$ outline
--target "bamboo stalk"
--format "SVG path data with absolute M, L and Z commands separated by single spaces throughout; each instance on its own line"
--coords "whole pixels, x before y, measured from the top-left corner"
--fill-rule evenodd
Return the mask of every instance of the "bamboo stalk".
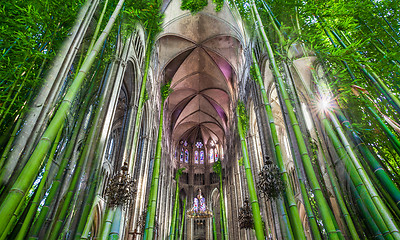
M 160 166 L 161 158 L 162 142 L 163 120 L 163 116 L 164 102 L 162 102 L 160 110 L 160 119 L 157 142 L 156 151 L 153 168 L 153 174 L 151 187 L 150 192 L 150 198 L 148 210 L 148 217 L 146 220 L 146 226 L 143 239 L 148 240 L 153 240 L 154 235 L 154 231 L 155 217 L 157 205 L 157 199 L 159 183 Z
M 328 234 L 329 239 L 339 239 L 339 235 L 336 230 L 335 223 L 336 220 L 332 218 L 330 212 L 330 208 L 321 190 L 319 182 L 313 169 L 312 165 L 305 142 L 291 103 L 281 75 L 277 66 L 272 48 L 263 27 L 261 18 L 260 17 L 256 6 L 253 0 L 251 6 L 253 14 L 254 13 L 260 34 L 263 40 L 268 53 L 269 58 L 276 81 L 283 99 L 288 111 L 288 113 L 294 132 L 301 156 L 301 157 L 306 174 L 312 187 L 316 202 L 320 211 L 321 217 Z
M 221 225 L 222 229 L 222 232 L 225 240 L 229 240 L 229 236 L 227 226 L 226 212 L 225 208 L 224 193 L 223 189 L 222 170 L 222 166 L 221 169 L 219 173 L 220 183 L 220 205 L 221 211 L 220 211 L 222 223 Z
M 103 240 L 107 240 L 109 237 L 109 235 L 113 221 L 116 209 L 107 209 L 107 212 L 104 224 L 102 228 L 101 234 L 99 239 Z
M 49 159 L 48 160 L 39 186 L 37 190 L 36 191 L 35 196 L 33 200 L 29 210 L 20 230 L 16 238 L 17 240 L 21 240 L 24 239 L 28 231 L 35 213 L 36 213 L 39 202 L 40 204 L 40 199 L 42 191 L 45 185 L 49 171 L 54 159 L 55 153 L 57 149 L 58 144 L 61 138 L 63 130 L 63 127 L 61 127 L 54 143 L 53 142 L 53 147 L 49 155 Z
M 338 111 L 336 113 L 343 126 L 345 126 L 350 132 L 357 145 L 357 147 L 360 151 L 369 165 L 380 182 L 388 192 L 392 198 L 396 203 L 399 210 L 400 208 L 400 191 L 388 175 L 362 140 L 352 128 L 349 122 L 345 117 L 342 112 Z
M 177 171 L 176 182 L 176 187 L 175 198 L 173 210 L 173 214 L 171 222 L 170 233 L 169 239 L 175 240 L 175 231 L 176 221 L 178 213 L 179 195 L 179 178 L 178 173 Z
M 247 182 L 252 210 L 254 222 L 255 231 L 257 240 L 263 240 L 265 239 L 263 223 L 261 216 L 257 195 L 256 190 L 254 183 L 253 176 L 249 159 L 246 143 L 240 118 L 238 106 L 236 109 L 236 113 L 238 121 L 238 131 L 241 143 L 242 151 L 243 155 L 243 159 L 246 175 Z
M 385 239 L 393 239 L 392 235 L 378 210 L 371 198 L 371 197 L 352 162 L 349 158 L 343 146 L 340 141 L 334 133 L 334 131 L 330 125 L 327 119 L 323 116 L 321 116 L 321 120 L 323 125 L 335 148 L 340 158 L 344 163 L 354 185 L 357 186 L 357 190 L 360 194 L 361 198 L 366 205 L 370 214 L 377 220 L 375 221 L 383 235 L 385 236 Z
M 113 217 L 113 222 L 111 228 L 111 229 L 108 240 L 118 240 L 119 238 L 120 227 L 122 211 L 122 207 L 120 206 L 118 206 L 115 212 L 114 219 Z
M 292 228 L 287 214 L 286 209 L 284 202 L 280 197 L 276 202 L 277 202 L 278 211 L 280 215 L 279 219 L 280 227 L 282 234 L 283 239 L 287 239 L 290 240 L 294 239 L 293 236 Z
M 217 240 L 217 233 L 215 217 L 215 212 L 213 211 L 212 221 L 213 231 L 213 240 Z M 181 237 L 180 240 L 182 240 Z M 182 233 L 181 236 L 182 238 Z
M 279 142 L 271 106 L 269 102 L 265 87 L 262 80 L 260 71 L 255 55 L 254 50 L 252 53 L 254 68 L 256 75 L 255 79 L 260 87 L 263 101 L 264 103 L 270 128 L 270 132 L 272 139 L 274 147 L 274 153 L 276 161 L 282 175 L 282 179 L 285 184 L 285 199 L 288 203 L 289 215 L 295 238 L 299 240 L 305 240 L 305 236 L 303 226 L 302 226 L 295 198 L 290 184 L 289 177 L 284 164 L 282 156 L 282 153 Z
M 183 209 L 182 216 L 180 231 L 179 236 L 179 240 L 182 240 L 183 238 L 184 224 L 186 216 L 186 209 L 187 197 L 185 197 Z M 213 214 L 213 216 L 213 219 L 215 225 L 214 216 Z
M 383 203 L 375 188 L 372 183 L 364 169 L 360 163 L 358 158 L 355 155 L 342 130 L 335 115 L 328 111 L 329 116 L 335 127 L 341 139 L 343 144 L 349 155 L 351 160 L 367 190 L 375 205 L 382 217 L 390 232 L 395 239 L 400 239 L 400 235 L 399 231 L 391 214 Z
M 70 109 L 72 101 L 74 100 L 92 64 L 95 60 L 100 48 L 108 35 L 125 0 L 120 0 L 108 23 L 103 32 L 97 41 L 91 53 L 83 64 L 78 75 L 74 80 L 57 111 L 40 140 L 34 151 L 22 171 L 0 208 L 0 217 L 2 220 L 0 223 L 0 232 L 3 232 L 7 223 L 11 218 L 13 213 L 34 179 L 45 155 L 51 147 L 51 144 L 54 140 L 59 129 L 63 123 Z

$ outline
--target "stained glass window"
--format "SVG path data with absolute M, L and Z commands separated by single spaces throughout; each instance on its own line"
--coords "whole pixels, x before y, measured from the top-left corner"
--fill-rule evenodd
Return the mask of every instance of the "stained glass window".
M 212 163 L 214 162 L 214 149 L 210 149 L 209 156 L 209 162 Z
M 195 164 L 198 164 L 199 162 L 199 154 L 197 150 L 195 152 L 194 160 Z
M 185 163 L 188 163 L 189 161 L 189 152 L 186 148 L 185 153 Z
M 204 164 L 204 152 L 202 149 L 200 152 L 200 164 Z
M 186 146 L 187 148 L 188 143 L 186 140 L 184 143 L 185 148 Z
M 183 162 L 184 155 L 184 151 L 182 147 L 180 155 L 180 161 Z
M 215 161 L 218 161 L 218 154 L 216 150 L 215 155 Z
M 197 143 L 195 144 L 197 148 L 202 148 L 203 146 L 202 142 L 200 140 L 199 142 L 195 142 Z

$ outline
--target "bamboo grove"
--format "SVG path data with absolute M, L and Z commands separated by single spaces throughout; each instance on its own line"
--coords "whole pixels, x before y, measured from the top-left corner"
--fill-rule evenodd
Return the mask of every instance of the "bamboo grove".
M 165 116 L 170 94 L 170 78 L 149 87 L 157 38 L 162 31 L 164 0 L 129 0 L 21 1 L 13 0 L 1 5 L 0 46 L 0 205 L 0 239 L 90 239 L 96 230 L 100 239 L 121 239 L 128 212 L 135 211 L 134 201 L 146 206 L 141 239 L 159 239 L 156 213 L 163 184 L 162 159 L 166 154 L 163 141 L 168 129 Z M 271 228 L 262 209 L 265 204 L 273 204 L 279 214 L 277 239 L 400 239 L 400 6 L 396 0 L 308 1 L 259 0 L 231 1 L 181 0 L 180 10 L 189 10 L 194 17 L 210 3 L 216 12 L 228 6 L 243 23 L 248 42 L 244 54 L 246 66 L 244 74 L 252 93 L 247 96 L 236 92 L 232 97 L 233 134 L 238 140 L 235 148 L 242 161 L 237 165 L 242 169 L 246 183 L 244 194 L 250 199 L 254 229 L 245 231 L 258 240 L 271 236 Z M 144 31 L 144 56 L 139 67 L 138 94 L 131 117 L 129 150 L 123 150 L 120 156 L 123 161 L 114 166 L 112 172 L 117 173 L 126 162 L 132 176 L 137 171 L 144 109 L 149 100 L 149 91 L 158 111 L 154 120 L 157 124 L 151 159 L 142 160 L 150 163 L 146 199 L 135 199 L 126 206 L 111 206 L 105 202 L 103 222 L 95 224 L 96 206 L 100 201 L 101 183 L 105 181 L 104 173 L 100 170 L 108 148 L 105 140 L 100 138 L 109 117 L 104 106 L 119 95 L 113 90 L 118 85 L 110 76 L 125 76 L 118 64 L 122 56 L 127 56 L 124 45 L 139 28 Z M 264 155 L 277 167 L 283 187 L 275 198 L 265 197 L 257 187 L 258 176 L 250 153 L 248 113 L 250 97 L 260 99 L 261 112 L 265 118 L 262 126 L 267 129 Z M 169 239 L 184 239 L 185 224 L 190 220 L 185 217 L 191 203 L 189 197 L 179 195 L 183 168 L 176 172 L 171 199 L 170 220 L 167 225 Z M 231 210 L 226 204 L 227 184 L 220 160 L 212 166 L 218 178 L 220 220 L 213 215 L 211 225 L 213 239 L 232 239 L 231 228 L 239 228 L 228 217 Z M 286 168 L 283 147 L 272 107 L 274 100 L 278 102 L 289 138 L 287 145 L 295 167 L 295 183 Z M 311 81 L 304 80 L 295 62 L 299 58 L 304 58 Z M 271 85 L 276 88 L 277 100 L 270 99 Z M 265 85 L 267 72 L 272 74 L 272 83 Z M 305 222 L 300 217 L 300 204 L 305 212 Z M 306 119 L 307 112 L 311 113 L 311 120 Z

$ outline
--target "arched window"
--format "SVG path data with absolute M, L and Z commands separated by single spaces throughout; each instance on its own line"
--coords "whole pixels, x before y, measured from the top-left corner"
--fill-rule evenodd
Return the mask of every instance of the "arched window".
M 197 164 L 199 163 L 199 154 L 197 150 L 195 152 L 194 159 L 194 163 Z
M 189 163 L 189 152 L 186 148 L 185 153 L 185 163 Z
M 200 164 L 204 164 L 204 152 L 202 149 L 200 152 Z
M 212 147 L 209 152 L 209 162 L 212 163 L 214 162 L 214 150 Z
M 180 162 L 183 162 L 184 154 L 184 150 L 182 147 L 180 155 Z

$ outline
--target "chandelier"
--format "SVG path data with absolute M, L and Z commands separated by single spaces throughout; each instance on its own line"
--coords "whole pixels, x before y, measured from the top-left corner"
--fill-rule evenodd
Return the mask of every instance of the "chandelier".
M 199 188 L 198 194 L 194 199 L 193 203 L 193 207 L 187 212 L 188 217 L 193 218 L 199 219 L 210 218 L 212 217 L 212 213 L 206 206 L 205 199 L 202 195 L 201 191 Z
M 126 161 L 122 167 L 121 166 L 121 171 L 113 176 L 110 180 L 107 187 L 106 191 L 107 201 L 108 205 L 112 208 L 116 206 L 122 206 L 126 204 L 133 199 L 136 194 L 135 184 L 136 180 L 132 179 L 128 172 L 128 166 Z
M 280 197 L 283 192 L 285 187 L 284 183 L 281 178 L 281 173 L 279 168 L 270 160 L 269 161 L 269 156 L 266 156 L 264 163 L 263 169 L 259 172 L 259 179 L 257 183 L 257 188 L 259 191 L 259 193 L 269 199 L 275 199 L 279 197 Z
M 254 227 L 254 225 L 252 211 L 249 204 L 249 200 L 246 198 L 244 202 L 244 206 L 239 209 L 239 216 L 238 214 L 239 225 L 240 229 L 253 229 Z

